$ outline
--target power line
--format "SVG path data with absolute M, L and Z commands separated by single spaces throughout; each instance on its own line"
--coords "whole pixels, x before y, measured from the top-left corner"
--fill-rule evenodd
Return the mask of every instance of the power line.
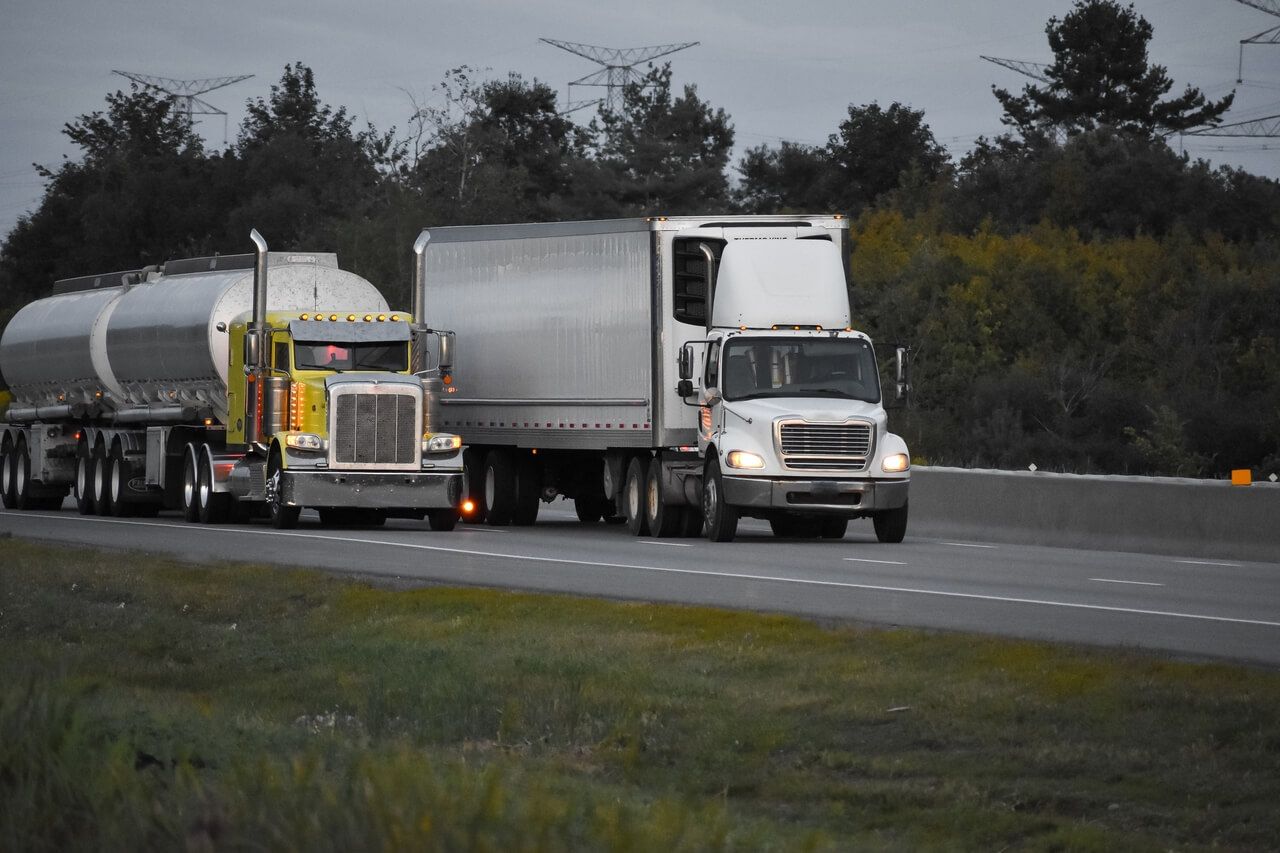
M 594 86 L 607 88 L 606 96 L 602 101 L 612 113 L 619 111 L 622 105 L 622 88 L 629 83 L 638 82 L 642 79 L 634 66 L 701 44 L 696 42 L 628 48 L 610 48 L 544 38 L 540 41 L 590 60 L 603 67 L 599 70 L 569 83 L 571 94 L 573 86 Z M 570 95 L 568 111 L 592 105 L 590 101 L 573 102 Z
M 177 112 L 186 116 L 190 124 L 194 115 L 221 115 L 224 120 L 224 146 L 226 143 L 227 131 L 226 120 L 228 114 L 197 96 L 252 78 L 253 74 L 213 78 L 185 80 L 113 70 L 112 73 L 125 77 L 143 86 L 156 90 L 169 96 L 172 100 Z

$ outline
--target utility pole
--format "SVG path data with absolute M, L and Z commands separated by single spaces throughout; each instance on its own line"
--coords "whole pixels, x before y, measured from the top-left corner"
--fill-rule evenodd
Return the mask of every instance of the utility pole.
M 603 102 L 610 111 L 616 112 L 622 107 L 622 89 L 626 84 L 641 80 L 640 74 L 635 70 L 635 66 L 700 44 L 696 42 L 629 48 L 610 48 L 544 38 L 540 41 L 595 62 L 603 67 L 599 70 L 569 83 L 570 95 L 566 112 Z M 601 101 L 580 101 L 575 104 L 571 99 L 573 86 L 598 86 L 607 88 L 606 97 Z
M 190 80 L 184 80 L 113 70 L 112 73 L 125 77 L 141 85 L 168 95 L 173 102 L 175 110 L 186 116 L 190 123 L 193 115 L 221 115 L 224 120 L 224 146 L 227 141 L 227 114 L 197 96 L 252 78 L 254 74 Z
M 1245 44 L 1280 44 L 1280 26 L 1276 26 L 1240 41 L 1237 82 L 1242 84 L 1243 54 Z M 1236 0 L 1240 3 L 1276 17 L 1280 17 L 1280 0 Z

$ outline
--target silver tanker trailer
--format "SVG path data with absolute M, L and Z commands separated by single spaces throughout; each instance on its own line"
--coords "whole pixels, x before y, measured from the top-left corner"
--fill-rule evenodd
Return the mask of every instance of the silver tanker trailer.
M 453 528 L 463 491 L 461 438 L 434 429 L 439 393 L 449 380 L 452 334 L 428 329 L 414 315 L 392 311 L 372 283 L 339 268 L 334 254 L 272 253 L 255 230 L 256 254 L 171 261 L 159 267 L 58 281 L 53 295 L 19 309 L 0 339 L 0 367 L 13 395 L 6 412 L 0 412 L 0 494 L 8 509 L 57 509 L 70 490 L 81 514 L 153 515 L 162 508 L 179 508 L 187 520 L 214 523 L 261 512 L 280 527 L 292 527 L 303 507 L 317 508 L 326 523 L 379 523 L 388 515 L 427 517 L 433 529 Z M 436 355 L 431 369 L 423 369 L 428 348 Z

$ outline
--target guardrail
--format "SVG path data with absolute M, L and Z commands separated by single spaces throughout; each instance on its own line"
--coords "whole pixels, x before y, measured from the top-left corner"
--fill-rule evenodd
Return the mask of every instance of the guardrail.
M 974 539 L 985 541 L 1156 553 L 1196 558 L 1280 561 L 1280 484 L 1264 483 L 1236 487 L 1227 481 L 1121 476 L 1077 475 L 1042 472 L 916 467 L 912 471 L 909 536 Z

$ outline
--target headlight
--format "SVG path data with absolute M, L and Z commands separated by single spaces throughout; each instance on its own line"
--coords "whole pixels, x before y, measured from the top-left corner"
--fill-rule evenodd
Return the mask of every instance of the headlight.
M 751 452 L 739 450 L 732 450 L 727 455 L 726 460 L 728 465 L 733 468 L 758 469 L 765 467 L 765 461 L 763 457 L 757 454 Z
M 885 473 L 898 473 L 908 470 L 910 466 L 910 461 L 907 454 L 900 453 L 886 456 L 882 463 L 882 468 Z
M 457 449 L 462 446 L 462 440 L 461 436 L 450 434 L 438 434 L 423 442 L 423 451 L 427 453 L 438 453 L 449 452 Z
M 286 435 L 286 446 L 292 449 L 308 451 L 321 451 L 323 448 L 323 441 L 320 436 L 310 433 L 290 433 Z

